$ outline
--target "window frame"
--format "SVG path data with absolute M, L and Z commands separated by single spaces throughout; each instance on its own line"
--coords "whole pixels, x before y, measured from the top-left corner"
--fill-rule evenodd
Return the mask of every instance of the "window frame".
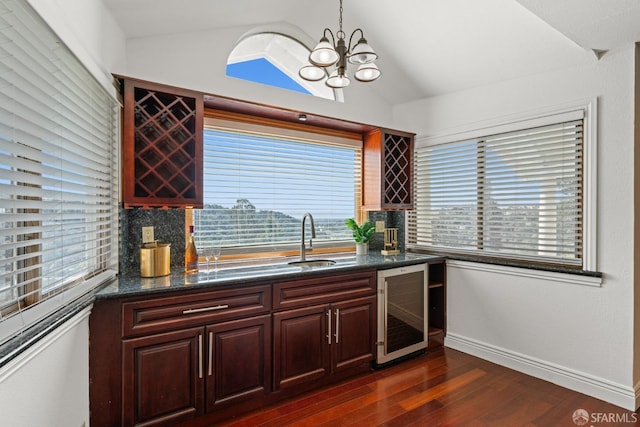
M 230 129 L 234 128 L 259 134 L 272 135 L 264 129 L 272 129 L 277 130 L 277 135 L 286 137 L 299 133 L 315 135 L 319 139 L 324 139 L 327 145 L 331 145 L 332 141 L 351 140 L 350 144 L 360 150 L 360 165 L 363 152 L 363 134 L 357 131 L 341 130 L 323 127 L 228 111 L 205 108 L 204 117 L 204 126 L 213 121 L 217 121 Z M 264 258 L 289 257 L 299 255 L 300 251 L 300 242 L 280 244 L 274 249 L 272 245 L 258 245 L 224 249 L 221 259 L 227 261 L 248 261 L 255 262 Z M 314 243 L 314 254 L 333 253 L 343 253 L 355 251 L 355 243 L 350 237 L 333 243 Z M 367 215 L 362 206 L 362 193 L 363 177 L 361 169 L 359 175 L 359 182 L 355 183 L 354 205 L 355 211 L 353 215 L 359 223 Z M 189 227 L 194 224 L 194 209 L 187 209 L 185 217 L 185 239 L 189 239 Z M 200 257 L 201 263 L 204 258 Z
M 459 129 L 455 132 L 429 136 L 416 137 L 415 153 L 422 148 L 460 141 L 478 139 L 489 136 L 562 122 L 568 117 L 577 113 L 583 114 L 583 198 L 582 205 L 583 211 L 582 234 L 582 262 L 581 266 L 563 264 L 560 260 L 551 264 L 561 269 L 597 272 L 596 242 L 597 208 L 597 97 L 560 105 L 553 109 L 545 109 L 526 114 L 479 123 Z M 408 242 L 406 248 L 417 251 L 435 252 L 453 256 L 469 257 L 480 262 L 501 263 L 531 267 L 536 265 L 541 268 L 551 263 L 540 260 L 526 260 L 508 256 L 500 257 L 484 254 L 479 250 L 459 250 L 439 248 Z M 414 221 L 409 213 L 405 226 L 407 236 L 413 235 Z M 416 199 L 420 185 L 415 181 L 414 188 Z

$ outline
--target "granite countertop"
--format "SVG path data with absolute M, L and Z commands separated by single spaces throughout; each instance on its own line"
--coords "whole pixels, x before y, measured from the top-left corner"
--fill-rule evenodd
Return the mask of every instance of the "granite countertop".
M 186 274 L 181 270 L 172 270 L 171 274 L 167 276 L 151 278 L 143 278 L 135 274 L 121 276 L 104 287 L 95 296 L 96 300 L 127 297 L 170 292 L 180 290 L 202 289 L 226 286 L 242 286 L 265 281 L 298 278 L 330 273 L 338 273 L 368 269 L 385 269 L 446 259 L 441 256 L 411 253 L 403 253 L 387 257 L 377 253 L 363 256 L 356 256 L 308 255 L 306 260 L 323 259 L 330 259 L 336 261 L 335 265 L 309 268 L 288 265 L 288 261 L 295 260 L 294 258 L 284 259 L 268 264 L 254 265 L 239 267 L 221 267 L 215 270 L 213 264 L 208 272 L 206 268 L 195 274 Z

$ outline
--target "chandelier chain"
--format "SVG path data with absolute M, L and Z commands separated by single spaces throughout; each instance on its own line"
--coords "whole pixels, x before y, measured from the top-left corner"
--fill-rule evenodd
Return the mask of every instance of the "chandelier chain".
M 340 40 L 340 38 L 344 38 L 345 34 L 343 31 L 343 0 L 340 0 L 339 19 L 339 30 L 337 36 Z

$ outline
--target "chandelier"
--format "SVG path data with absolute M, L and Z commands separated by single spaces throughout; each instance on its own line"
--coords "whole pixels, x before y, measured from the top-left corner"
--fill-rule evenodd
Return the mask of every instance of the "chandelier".
M 326 68 L 335 65 L 335 70 L 331 72 L 324 83 L 331 88 L 344 88 L 350 84 L 350 80 L 346 73 L 347 63 L 359 65 L 354 75 L 355 79 L 362 82 L 371 82 L 380 77 L 381 73 L 374 62 L 378 57 L 365 38 L 362 30 L 358 28 L 352 32 L 347 46 L 345 41 L 346 35 L 342 28 L 343 1 L 340 0 L 339 29 L 335 36 L 329 28 L 325 28 L 321 39 L 308 57 L 310 64 L 302 67 L 299 71 L 299 75 L 304 79 L 310 81 L 320 81 L 327 75 Z M 352 41 L 358 32 L 360 37 L 356 44 L 352 46 Z M 327 36 L 331 35 L 331 43 Z

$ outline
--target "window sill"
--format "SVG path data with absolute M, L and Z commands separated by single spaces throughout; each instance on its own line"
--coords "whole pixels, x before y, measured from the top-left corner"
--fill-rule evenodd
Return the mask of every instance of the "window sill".
M 603 280 L 602 273 L 579 270 L 573 270 L 566 268 L 550 266 L 531 265 L 527 266 L 523 265 L 509 265 L 508 261 L 502 262 L 471 259 L 472 257 L 447 256 L 447 267 L 465 269 L 524 277 L 540 279 L 565 283 L 597 287 L 601 287 Z
M 102 286 L 115 278 L 115 271 L 107 271 L 91 279 L 80 285 L 76 286 L 61 294 L 25 311 L 26 316 L 17 315 L 2 322 L 4 336 L 0 342 L 0 369 L 34 344 L 50 334 L 67 321 L 93 303 L 95 294 Z M 25 323 L 25 317 L 32 317 L 31 321 Z

